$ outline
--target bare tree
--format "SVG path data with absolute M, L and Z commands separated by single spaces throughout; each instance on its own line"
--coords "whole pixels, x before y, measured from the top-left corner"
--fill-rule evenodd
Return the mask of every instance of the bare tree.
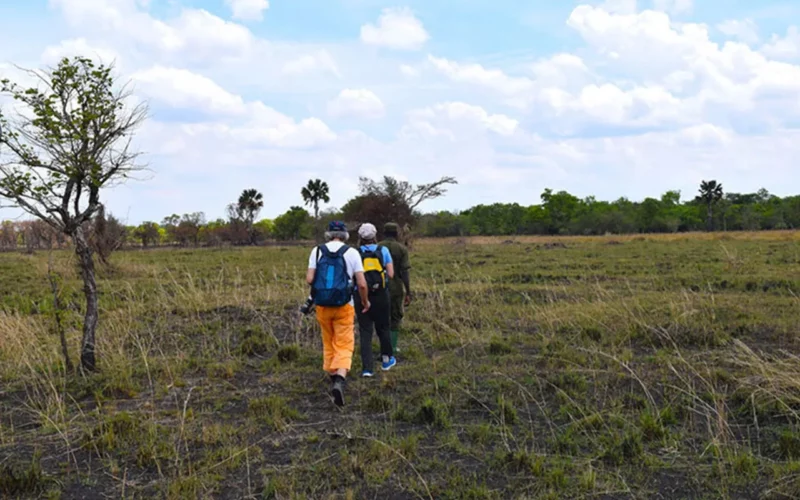
M 447 191 L 445 186 L 458 183 L 454 177 L 443 177 L 437 181 L 431 183 L 414 186 L 408 182 L 385 176 L 380 182 L 364 177 L 360 177 L 360 194 L 346 203 L 342 208 L 344 218 L 349 222 L 355 223 L 368 221 L 378 225 L 379 233 L 386 222 L 394 222 L 402 226 L 413 224 L 418 215 L 414 210 L 423 202 L 443 196 Z
M 240 232 L 240 226 L 243 226 L 247 236 L 247 242 L 251 245 L 257 244 L 257 236 L 253 226 L 257 217 L 264 205 L 263 198 L 263 194 L 254 189 L 247 189 L 242 192 L 236 203 L 229 205 L 227 209 L 231 227 L 231 231 L 235 235 Z
M 404 181 L 400 181 L 386 175 L 381 182 L 377 182 L 371 179 L 364 177 L 360 177 L 360 190 L 362 195 L 374 195 L 385 196 L 405 203 L 412 212 L 422 203 L 428 200 L 438 198 L 446 194 L 447 190 L 445 186 L 458 184 L 457 180 L 453 177 L 443 177 L 437 181 L 431 183 L 414 186 L 408 182 Z
M 10 221 L 3 221 L 0 225 L 0 245 L 3 249 L 14 250 L 17 248 L 18 236 L 18 230 L 15 224 Z
M 6 79 L 0 82 L 0 93 L 7 95 L 26 108 L 29 113 L 11 117 L 0 114 L 0 126 L 4 130 L 0 142 L 0 196 L 66 235 L 73 241 L 83 281 L 86 304 L 81 351 L 81 366 L 90 372 L 96 369 L 95 343 L 98 318 L 98 298 L 93 255 L 84 227 L 100 207 L 100 191 L 127 179 L 141 167 L 137 163 L 138 153 L 131 152 L 130 143 L 133 132 L 146 118 L 147 110 L 144 104 L 125 107 L 131 92 L 117 87 L 111 66 L 97 65 L 87 58 L 63 58 L 54 69 L 26 71 L 39 82 L 37 87 L 26 89 Z
M 123 224 L 111 214 L 106 214 L 105 207 L 101 204 L 91 224 L 87 222 L 86 224 L 90 232 L 89 243 L 92 250 L 99 258 L 104 265 L 108 265 L 111 253 L 122 247 L 125 243 L 127 235 L 127 230 Z

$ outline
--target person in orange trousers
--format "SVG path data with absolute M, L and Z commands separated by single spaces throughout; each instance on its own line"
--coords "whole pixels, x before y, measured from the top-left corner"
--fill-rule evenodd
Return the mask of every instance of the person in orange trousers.
M 331 377 L 331 391 L 335 404 L 340 407 L 344 406 L 344 389 L 346 378 L 352 366 L 352 359 L 354 348 L 355 307 L 353 297 L 354 281 L 358 290 L 363 313 L 368 312 L 371 306 L 361 257 L 359 251 L 345 244 L 349 237 L 346 225 L 338 221 L 332 221 L 325 234 L 327 243 L 314 248 L 310 254 L 306 281 L 311 286 L 316 312 L 316 317 L 322 331 L 323 351 L 323 368 Z

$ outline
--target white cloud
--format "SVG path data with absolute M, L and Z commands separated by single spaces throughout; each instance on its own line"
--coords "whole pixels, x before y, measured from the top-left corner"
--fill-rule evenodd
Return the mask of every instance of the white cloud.
M 295 148 L 306 148 L 328 143 L 336 139 L 336 134 L 323 122 L 317 118 L 308 118 L 298 122 L 259 101 L 245 102 L 242 97 L 228 92 L 208 78 L 183 69 L 157 66 L 134 74 L 132 78 L 144 95 L 150 99 L 174 109 L 197 110 L 214 115 L 221 119 L 237 119 L 233 122 L 207 120 L 192 124 L 184 124 L 178 127 L 191 137 L 211 136 L 209 140 L 232 140 L 250 145 L 261 144 L 274 147 Z
M 345 89 L 341 91 L 337 97 L 328 103 L 328 113 L 334 117 L 355 117 L 373 119 L 382 117 L 385 113 L 385 106 L 378 96 L 371 91 L 364 89 Z
M 409 8 L 388 8 L 383 10 L 376 25 L 369 23 L 361 27 L 361 41 L 366 44 L 400 50 L 419 50 L 430 38 L 421 21 L 417 19 Z
M 134 76 L 136 94 L 151 100 L 151 117 L 136 139 L 156 172 L 154 180 L 120 189 L 110 198 L 114 212 L 129 212 L 131 220 L 158 219 L 168 213 L 204 210 L 213 218 L 247 185 L 265 190 L 265 216 L 275 216 L 298 202 L 299 187 L 311 176 L 330 179 L 334 205 L 341 205 L 355 192 L 358 173 L 401 173 L 414 183 L 454 174 L 462 182 L 448 196 L 422 208 L 434 210 L 505 201 L 532 202 L 546 186 L 600 198 L 658 196 L 658 191 L 674 188 L 692 192 L 701 178 L 718 177 L 732 190 L 754 190 L 763 185 L 773 191 L 800 192 L 794 157 L 800 155 L 800 70 L 796 27 L 778 36 L 744 18 L 715 25 L 698 21 L 676 22 L 675 13 L 688 13 L 680 2 L 617 0 L 585 2 L 570 13 L 566 26 L 582 39 L 580 49 L 534 58 L 526 51 L 457 58 L 445 52 L 416 58 L 389 56 L 372 46 L 420 50 L 431 37 L 408 9 L 390 9 L 362 30 L 362 43 L 312 43 L 263 39 L 242 25 L 202 10 L 173 6 L 165 18 L 139 0 L 50 0 L 65 21 L 51 34 L 33 36 L 24 44 L 0 47 L 0 60 L 53 62 L 63 54 L 90 53 L 102 59 L 113 57 L 126 76 Z M 328 117 L 375 118 L 388 115 L 384 101 L 391 104 L 391 119 L 373 121 L 366 132 L 348 130 L 344 119 L 331 128 L 322 119 Z M 766 43 L 755 47 L 759 27 Z M 491 52 L 476 39 L 476 51 Z M 0 34 L 9 23 L 0 19 Z
M 418 69 L 414 67 L 409 65 L 404 64 L 400 66 L 400 70 L 404 76 L 409 77 L 415 77 L 419 76 L 420 73 Z
M 717 25 L 717 29 L 724 34 L 730 37 L 735 38 L 745 43 L 750 44 L 758 42 L 759 38 L 757 27 L 755 23 L 752 19 L 739 20 L 731 19 L 723 22 Z
M 493 90 L 510 98 L 520 99 L 523 103 L 526 99 L 526 94 L 534 89 L 533 81 L 524 77 L 512 77 L 500 70 L 494 69 L 486 69 L 482 65 L 473 63 L 463 64 L 429 55 L 428 60 L 437 70 L 456 82 L 479 86 Z
M 160 66 L 156 66 L 136 73 L 131 78 L 137 85 L 137 89 L 142 91 L 145 96 L 158 100 L 173 108 L 196 109 L 208 112 L 226 115 L 230 114 L 239 115 L 245 113 L 245 104 L 241 97 L 228 92 L 207 77 L 193 73 L 187 70 Z
M 455 141 L 463 133 L 473 134 L 477 132 L 489 131 L 504 136 L 512 135 L 517 129 L 519 125 L 519 121 L 502 114 L 491 114 L 481 107 L 461 102 L 448 102 L 438 104 L 434 106 L 409 112 L 409 122 L 402 133 L 407 136 L 414 134 L 419 134 L 433 136 L 443 136 Z
M 156 19 L 138 8 L 133 0 L 51 0 L 52 5 L 61 10 L 69 24 L 81 30 L 88 38 L 90 33 L 117 40 L 125 40 L 128 50 L 146 48 L 187 59 L 207 61 L 211 58 L 231 58 L 242 57 L 254 48 L 255 38 L 247 28 L 236 23 L 224 20 L 202 9 L 182 9 L 177 17 L 166 20 Z
M 319 71 L 324 72 L 328 72 L 338 77 L 342 76 L 335 61 L 329 52 L 322 50 L 312 54 L 305 54 L 287 62 L 282 69 L 283 74 L 288 75 L 305 75 L 312 74 Z
M 729 111 L 745 111 L 757 108 L 759 100 L 769 95 L 774 99 L 777 91 L 784 95 L 786 110 L 797 111 L 800 103 L 790 97 L 793 92 L 800 92 L 800 67 L 771 60 L 743 43 L 731 42 L 719 45 L 711 41 L 706 25 L 689 23 L 673 24 L 666 14 L 652 11 L 626 15 L 612 15 L 602 10 L 587 6 L 579 6 L 572 13 L 568 22 L 598 54 L 611 71 L 621 72 L 628 78 L 664 82 L 665 86 L 681 87 L 682 100 L 690 107 L 722 116 L 720 106 L 727 106 Z
M 761 51 L 767 56 L 775 59 L 784 60 L 793 60 L 800 59 L 800 31 L 795 25 L 788 28 L 785 38 L 777 35 L 773 35 L 772 39 L 762 47 Z
M 677 15 L 689 13 L 693 10 L 693 0 L 654 0 L 654 8 L 671 14 Z
M 638 4 L 637 0 L 606 0 L 601 4 L 600 8 L 607 12 L 617 14 L 631 14 L 636 12 L 638 8 Z
M 84 38 L 62 40 L 58 45 L 53 45 L 46 47 L 41 57 L 41 61 L 46 65 L 54 65 L 63 58 L 68 57 L 80 56 L 91 58 L 106 65 L 113 64 L 118 71 L 122 69 L 120 56 L 114 50 L 102 47 L 96 47 L 91 44 Z
M 268 9 L 270 5 L 268 0 L 225 0 L 230 9 L 231 9 L 233 18 L 246 21 L 261 21 L 263 18 L 263 13 Z
M 690 126 L 679 131 L 675 139 L 678 144 L 682 146 L 711 146 L 709 147 L 724 146 L 730 143 L 734 134 L 730 131 L 708 123 Z

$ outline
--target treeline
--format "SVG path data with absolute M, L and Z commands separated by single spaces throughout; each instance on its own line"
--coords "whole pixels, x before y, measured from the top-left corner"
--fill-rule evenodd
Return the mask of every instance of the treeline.
M 416 188 L 389 177 L 379 183 L 362 178 L 362 193 L 340 209 L 320 211 L 317 203 L 325 196 L 315 196 L 304 189 L 306 203 L 312 206 L 315 215 L 297 205 L 273 220 L 256 218 L 263 204 L 261 194 L 254 190 L 245 190 L 238 201 L 228 206 L 228 218 L 207 221 L 203 212 L 170 215 L 159 222 L 145 222 L 137 226 L 126 226 L 113 216 L 102 211 L 85 226 L 96 252 L 102 257 L 119 248 L 133 246 L 146 248 L 164 246 L 200 247 L 256 245 L 271 241 L 295 241 L 313 239 L 329 220 L 342 219 L 353 225 L 369 221 L 381 227 L 385 222 L 394 221 L 413 230 L 414 236 L 425 237 L 536 235 L 585 235 L 686 232 L 707 230 L 746 231 L 792 229 L 800 228 L 800 196 L 777 197 L 762 189 L 753 194 L 723 193 L 722 186 L 713 181 L 703 184 L 697 197 L 682 202 L 680 192 L 670 190 L 659 198 L 649 198 L 636 202 L 623 198 L 611 202 L 597 200 L 593 197 L 580 198 L 565 191 L 544 190 L 540 205 L 504 204 L 480 205 L 461 212 L 418 213 L 415 209 L 421 198 L 428 199 L 443 195 L 442 185 L 456 183 L 452 178 Z M 5 222 L 0 225 L 0 249 L 9 250 L 23 248 L 29 251 L 64 247 L 68 243 L 65 236 L 41 221 Z M 308 183 L 319 191 L 328 187 L 319 180 Z M 432 192 L 418 189 L 436 187 Z
M 763 189 L 756 193 L 746 194 L 732 193 L 722 194 L 710 204 L 702 195 L 682 203 L 679 191 L 669 191 L 658 199 L 648 198 L 637 203 L 624 198 L 610 202 L 597 200 L 593 197 L 579 198 L 565 191 L 554 193 L 550 190 L 545 190 L 538 205 L 503 204 L 481 205 L 459 213 L 442 212 L 420 216 L 415 227 L 415 234 L 427 237 L 517 235 L 588 235 L 650 233 L 670 233 L 709 230 L 744 231 L 791 229 L 800 228 L 800 195 L 783 198 L 772 195 Z

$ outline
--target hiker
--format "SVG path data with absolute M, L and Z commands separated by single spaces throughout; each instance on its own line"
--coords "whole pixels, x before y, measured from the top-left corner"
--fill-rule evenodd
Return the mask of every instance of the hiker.
M 358 314 L 362 367 L 362 377 L 370 378 L 374 376 L 374 365 L 372 349 L 372 336 L 374 330 L 380 340 L 381 354 L 381 369 L 386 372 L 396 365 L 396 361 L 391 343 L 390 324 L 390 305 L 389 284 L 394 277 L 394 268 L 391 254 L 387 247 L 379 247 L 377 243 L 377 229 L 373 224 L 365 223 L 359 229 L 359 248 L 363 265 L 365 278 L 369 291 L 369 299 L 371 306 L 368 312 Z
M 346 378 L 351 368 L 354 346 L 355 307 L 353 297 L 354 288 L 357 287 L 360 298 L 360 312 L 365 313 L 371 309 L 361 256 L 357 250 L 345 244 L 350 237 L 344 222 L 332 221 L 325 234 L 326 244 L 315 247 L 310 254 L 306 282 L 312 286 L 317 319 L 322 331 L 323 351 L 323 368 L 331 377 L 331 391 L 335 404 L 340 407 L 344 406 L 344 390 Z
M 395 354 L 399 352 L 397 346 L 399 334 L 404 316 L 404 308 L 410 305 L 413 298 L 410 285 L 410 267 L 408 249 L 398 239 L 398 224 L 389 222 L 384 227 L 384 240 L 379 244 L 389 250 L 392 258 L 395 274 L 398 279 L 390 279 L 390 324 L 392 349 Z

